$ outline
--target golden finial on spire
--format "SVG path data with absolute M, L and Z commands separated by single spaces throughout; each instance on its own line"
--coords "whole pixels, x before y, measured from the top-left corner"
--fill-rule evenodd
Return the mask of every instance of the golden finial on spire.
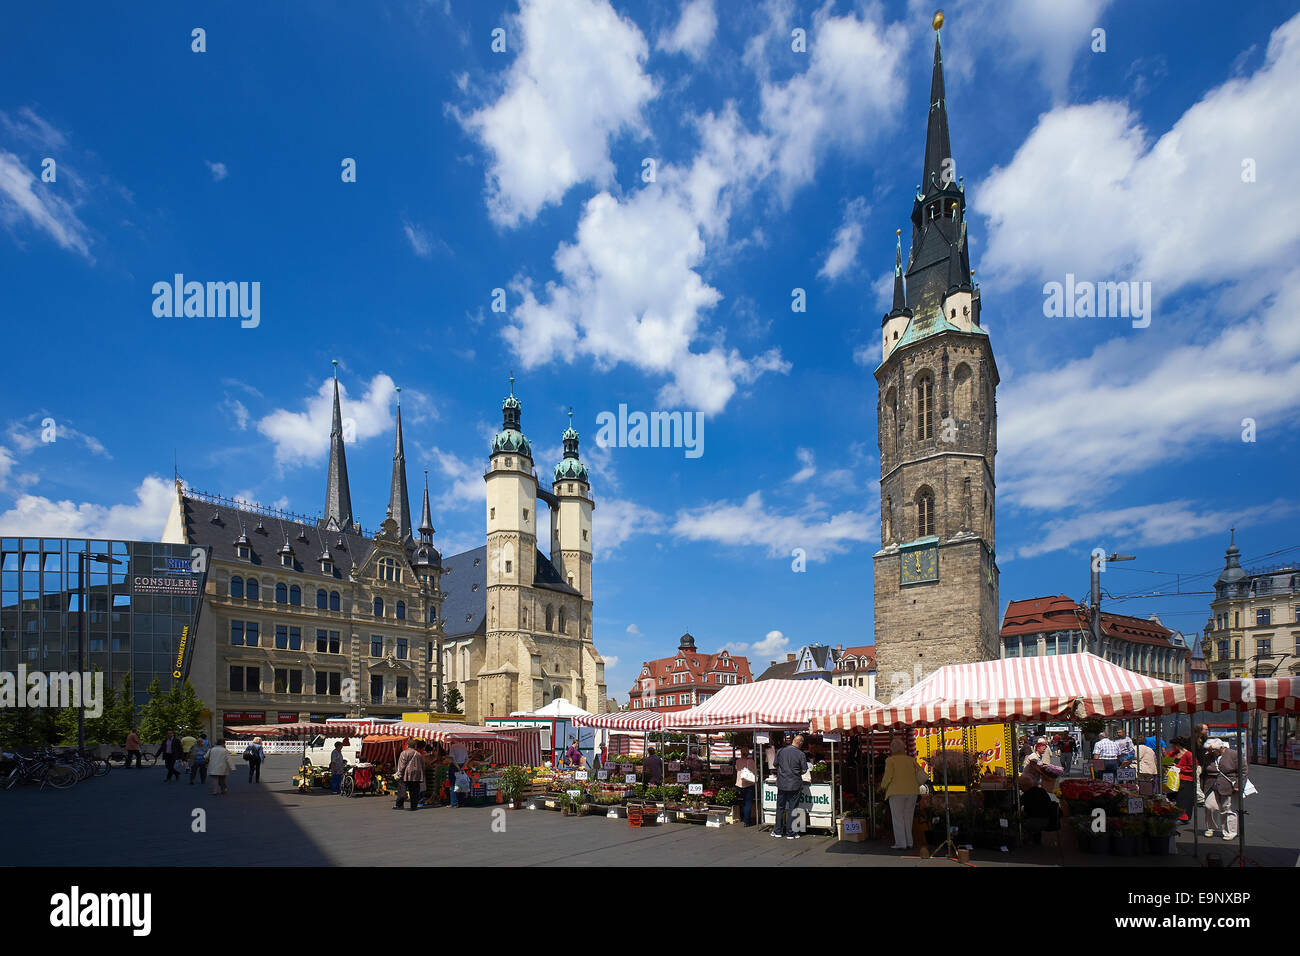
M 937 10 L 932 19 L 932 27 L 936 32 L 940 30 L 944 23 L 945 18 L 942 10 Z

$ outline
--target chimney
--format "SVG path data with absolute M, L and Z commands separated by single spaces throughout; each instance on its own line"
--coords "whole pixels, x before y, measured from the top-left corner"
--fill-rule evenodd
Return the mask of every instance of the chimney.
M 787 653 L 786 658 L 786 662 L 794 662 L 796 659 L 796 655 L 793 653 Z

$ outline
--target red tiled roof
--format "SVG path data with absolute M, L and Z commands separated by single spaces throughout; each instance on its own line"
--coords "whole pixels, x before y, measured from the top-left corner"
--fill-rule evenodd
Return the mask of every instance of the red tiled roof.
M 655 678 L 655 695 L 662 693 L 676 693 L 698 689 L 720 690 L 725 685 L 709 679 L 711 672 L 735 674 L 737 683 L 747 683 L 753 681 L 747 658 L 730 654 L 725 651 L 714 654 L 703 653 L 692 650 L 679 650 L 675 656 L 643 662 L 643 671 L 639 671 L 629 697 L 638 698 L 642 695 L 642 682 L 648 678 Z M 684 674 L 688 678 L 680 683 L 674 683 L 672 677 Z M 679 660 L 683 662 L 681 667 L 676 665 Z
M 1010 602 L 1004 615 L 1001 636 L 1005 637 L 1061 630 L 1088 630 L 1090 626 L 1090 610 L 1063 595 Z M 1168 646 L 1174 632 L 1152 620 L 1102 611 L 1102 629 L 1105 636 L 1118 638 L 1132 642 Z
M 863 645 L 846 648 L 841 652 L 840 660 L 847 658 L 855 658 L 860 662 L 865 661 L 865 667 L 860 663 L 856 670 L 875 670 L 875 659 L 876 649 L 875 645 Z M 848 670 L 849 668 L 837 666 L 837 670 Z

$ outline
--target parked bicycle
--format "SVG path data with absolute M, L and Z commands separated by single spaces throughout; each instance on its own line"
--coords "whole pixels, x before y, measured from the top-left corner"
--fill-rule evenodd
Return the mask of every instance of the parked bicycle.
M 66 789 L 75 785 L 79 778 L 77 770 L 67 764 L 61 763 L 45 755 L 27 756 L 17 753 L 6 752 L 1 755 L 6 762 L 14 764 L 2 782 L 5 790 L 12 790 L 20 784 L 39 784 L 39 789 L 44 789 L 46 785 L 59 789 Z
M 154 766 L 157 761 L 157 756 L 155 751 L 142 749 L 139 753 L 140 757 L 140 762 L 142 766 Z M 125 751 L 114 751 L 109 754 L 108 760 L 120 764 L 125 764 L 127 759 Z

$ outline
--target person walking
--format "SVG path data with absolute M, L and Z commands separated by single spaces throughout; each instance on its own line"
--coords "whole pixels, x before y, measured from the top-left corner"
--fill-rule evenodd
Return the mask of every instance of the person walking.
M 1060 741 L 1060 753 L 1062 766 L 1065 774 L 1068 775 L 1071 769 L 1075 751 L 1075 746 L 1073 738 L 1068 733 L 1061 736 Z
M 643 767 L 647 785 L 661 785 L 663 781 L 663 760 L 656 752 L 655 748 L 651 747 L 643 761 Z
M 190 782 L 191 786 L 195 781 L 195 776 L 198 775 L 200 783 L 206 783 L 208 771 L 207 761 L 211 746 L 205 733 L 201 733 L 190 752 Z
M 1212 738 L 1206 741 L 1207 752 L 1212 758 L 1204 784 L 1206 795 L 1205 806 L 1208 826 L 1204 833 L 1207 838 L 1214 836 L 1216 830 L 1221 830 L 1223 839 L 1229 841 L 1236 839 L 1241 796 L 1239 785 L 1239 775 L 1243 780 L 1247 769 L 1246 762 L 1237 751 L 1230 748 L 1220 739 Z
M 1140 790 L 1144 783 L 1153 795 L 1159 795 L 1159 789 L 1157 781 L 1159 769 L 1159 763 L 1156 753 L 1156 740 L 1153 736 L 1145 738 L 1137 748 L 1138 779 Z
M 755 826 L 754 817 L 755 796 L 757 779 L 755 762 L 751 755 L 751 749 L 747 746 L 741 746 L 740 755 L 735 761 L 736 777 L 736 784 L 742 797 L 742 820 L 745 827 Z
M 167 770 L 164 782 L 168 782 L 174 777 L 180 779 L 180 773 L 176 768 L 176 762 L 182 758 L 183 752 L 181 741 L 176 737 L 174 732 L 169 730 L 154 757 L 162 757 Z
M 1196 798 L 1196 786 L 1197 768 L 1193 752 L 1188 746 L 1189 742 L 1186 738 L 1176 737 L 1171 743 L 1170 755 L 1175 761 L 1179 777 L 1179 787 L 1175 795 L 1175 802 L 1181 811 L 1180 823 L 1189 822 Z
M 1099 735 L 1093 747 L 1093 759 L 1102 761 L 1102 774 L 1108 773 L 1112 775 L 1112 782 L 1114 782 L 1118 767 L 1118 760 L 1119 750 L 1115 740 L 1112 740 L 1107 732 L 1103 730 Z
M 342 749 L 342 741 L 336 741 L 330 757 L 331 781 L 331 793 L 336 794 L 341 794 L 341 785 L 346 765 Z
M 1194 729 L 1193 737 L 1190 742 L 1190 748 L 1193 752 L 1195 763 L 1197 768 L 1196 781 L 1196 801 L 1198 806 L 1204 806 L 1206 795 L 1203 782 L 1206 766 L 1211 758 L 1206 749 L 1206 743 L 1208 739 L 1208 726 L 1204 724 L 1198 724 Z
M 465 772 L 469 759 L 468 747 L 462 742 L 456 741 L 449 747 L 449 777 L 450 785 L 449 790 L 450 804 L 453 808 L 461 806 L 463 800 L 469 799 L 466 791 L 457 787 L 458 779 L 461 773 Z
M 141 748 L 139 739 L 134 729 L 130 730 L 125 739 L 124 746 L 126 759 L 125 764 L 125 768 L 130 768 L 134 758 L 136 769 L 141 768 Z
M 254 737 L 252 743 L 247 746 L 243 752 L 243 758 L 248 762 L 249 778 L 249 783 L 260 782 L 260 767 L 265 759 L 265 752 L 260 737 Z
M 411 812 L 418 808 L 425 777 L 423 759 L 414 738 L 407 738 L 406 747 L 399 756 L 394 772 L 399 782 L 399 789 L 394 809 L 401 810 L 405 800 L 409 800 Z
M 233 762 L 222 738 L 207 753 L 208 774 L 212 777 L 212 785 L 211 792 L 215 795 L 223 795 L 227 793 L 227 777 L 233 768 Z
M 904 850 L 913 847 L 912 825 L 915 809 L 920 791 L 918 776 L 919 767 L 914 759 L 907 754 L 904 739 L 895 736 L 890 743 L 891 756 L 886 760 L 881 786 L 889 806 L 895 841 L 891 849 Z
M 790 744 L 776 753 L 775 763 L 777 779 L 777 798 L 776 817 L 773 836 L 777 838 L 800 839 L 801 833 L 794 832 L 792 819 L 801 795 L 804 774 L 808 771 L 808 759 L 801 749 L 804 739 L 801 735 L 796 735 Z

